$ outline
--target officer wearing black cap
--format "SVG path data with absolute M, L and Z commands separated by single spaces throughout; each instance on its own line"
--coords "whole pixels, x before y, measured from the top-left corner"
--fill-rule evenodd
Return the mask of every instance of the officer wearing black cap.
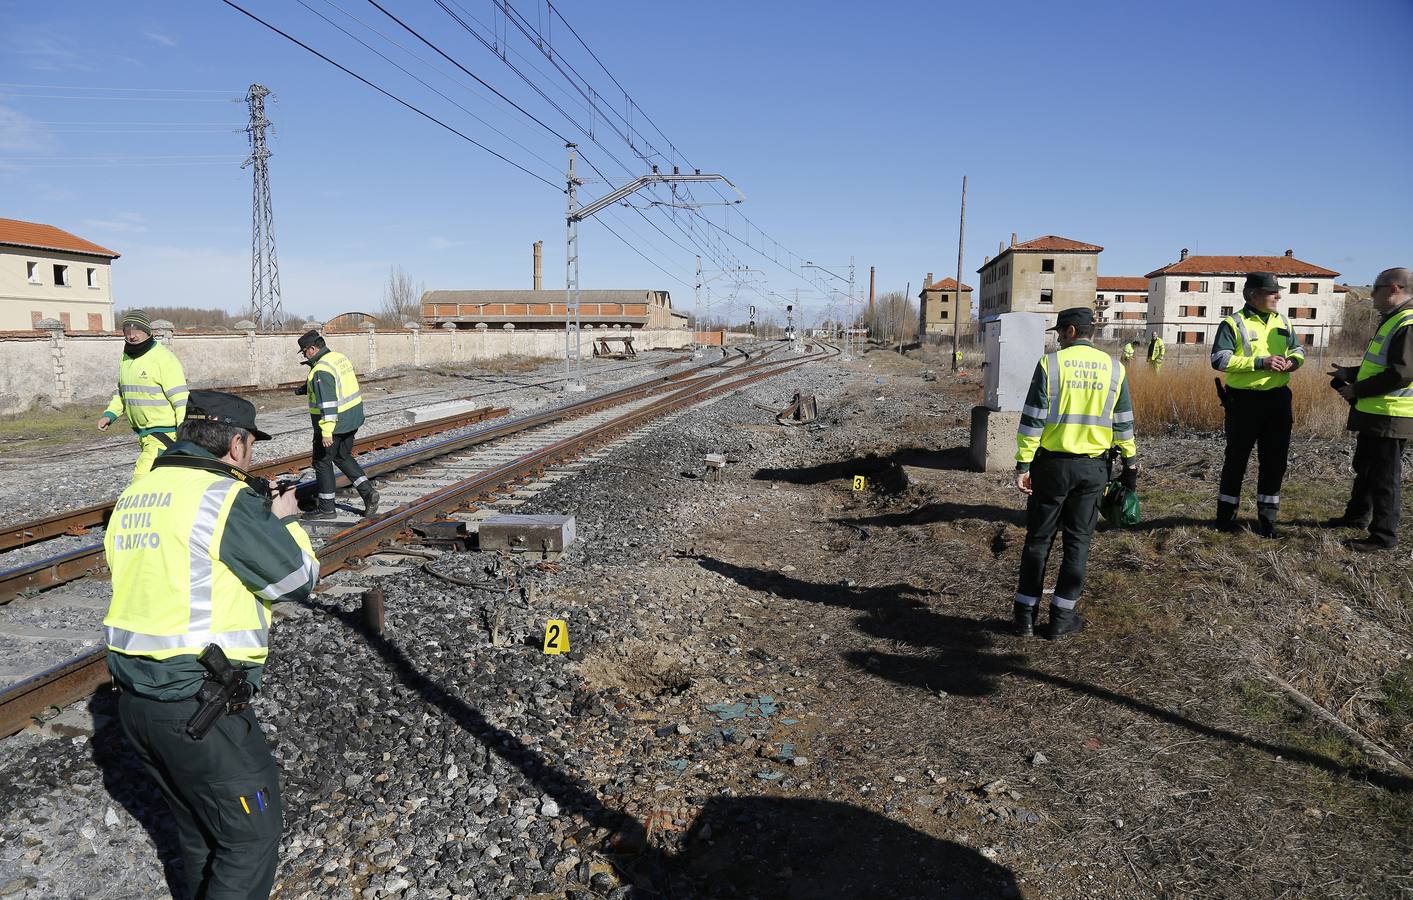
M 1063 557 L 1049 611 L 1050 637 L 1056 639 L 1083 629 L 1084 621 L 1076 612 L 1085 576 L 1087 557 L 1108 475 L 1108 452 L 1116 447 L 1123 459 L 1123 483 L 1131 490 L 1136 487 L 1138 470 L 1133 413 L 1124 367 L 1089 342 L 1094 329 L 1093 310 L 1081 307 L 1060 311 L 1055 327 L 1060 349 L 1043 356 L 1037 365 L 1022 413 L 1017 438 L 1017 488 L 1027 496 L 1027 528 L 1013 610 L 1018 635 L 1033 635 L 1048 559 L 1056 531 L 1063 529 Z
M 376 514 L 380 496 L 353 455 L 356 430 L 365 422 L 361 392 L 352 363 L 342 354 L 327 348 L 325 340 L 316 330 L 310 330 L 298 339 L 299 351 L 310 371 L 301 392 L 307 394 L 314 435 L 312 454 L 318 493 L 318 507 L 305 515 L 306 520 L 335 518 L 335 464 L 363 498 L 365 517 Z
M 299 523 L 293 490 L 270 495 L 263 482 L 248 475 L 255 442 L 270 438 L 256 427 L 254 406 L 245 399 L 221 392 L 193 391 L 175 443 L 155 460 L 151 473 L 125 489 L 114 506 L 104 539 L 107 565 L 112 575 L 112 601 L 104 620 L 108 666 L 119 695 L 118 712 L 123 732 L 168 803 L 180 842 L 188 896 L 208 898 L 266 898 L 273 884 L 282 820 L 279 772 L 248 701 L 261 684 L 273 602 L 306 599 L 318 580 L 319 564 Z M 234 672 L 224 682 L 201 660 L 224 659 Z
M 1221 321 L 1212 346 L 1211 366 L 1225 374 L 1225 388 L 1221 393 L 1225 413 L 1226 449 L 1220 483 L 1215 526 L 1224 531 L 1235 531 L 1243 480 L 1251 451 L 1255 446 L 1258 462 L 1256 532 L 1265 537 L 1276 537 L 1281 485 L 1286 469 L 1293 420 L 1292 395 L 1288 385 L 1292 372 L 1304 362 L 1304 351 L 1287 318 L 1276 309 L 1283 289 L 1273 272 L 1248 273 L 1243 289 L 1244 307 Z

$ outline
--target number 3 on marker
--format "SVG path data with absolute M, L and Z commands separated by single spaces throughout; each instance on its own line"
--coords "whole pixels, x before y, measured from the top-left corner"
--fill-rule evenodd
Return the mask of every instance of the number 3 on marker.
M 567 624 L 566 620 L 547 620 L 543 650 L 547 654 L 560 654 L 569 652 L 570 648 Z
M 853 475 L 852 487 L 855 492 L 863 491 L 866 490 L 866 477 L 862 475 Z

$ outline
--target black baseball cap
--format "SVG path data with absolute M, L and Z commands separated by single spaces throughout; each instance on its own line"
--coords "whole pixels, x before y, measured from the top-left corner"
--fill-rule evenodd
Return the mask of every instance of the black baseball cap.
M 310 347 L 321 346 L 324 344 L 324 340 L 317 330 L 311 330 L 300 336 L 298 343 L 299 349 L 301 353 Z
M 205 390 L 192 390 L 189 395 L 186 420 L 204 420 L 239 427 L 253 434 L 257 441 L 271 440 L 270 435 L 256 428 L 256 408 L 250 401 L 230 393 Z
M 1087 307 L 1073 307 L 1058 312 L 1056 324 L 1047 330 L 1052 331 L 1059 331 L 1066 327 L 1071 326 L 1081 327 L 1092 326 L 1094 314 L 1092 309 Z
M 1252 272 L 1247 275 L 1243 289 L 1261 292 L 1281 292 L 1283 288 L 1274 273 L 1266 272 Z

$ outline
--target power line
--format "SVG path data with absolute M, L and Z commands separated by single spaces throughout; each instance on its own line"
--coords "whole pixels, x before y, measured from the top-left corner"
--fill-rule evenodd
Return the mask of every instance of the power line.
M 72 85 L 55 85 L 0 82 L 0 87 L 52 90 L 105 91 L 128 92 L 188 93 L 216 93 L 230 95 L 238 92 L 225 90 L 209 89 L 126 88 L 105 86 L 101 87 L 91 87 Z
M 417 107 L 339 63 L 272 24 L 259 17 L 230 0 L 220 0 L 222 2 L 263 26 L 302 48 L 415 113 L 487 152 L 537 180 L 559 191 L 559 186 L 474 139 L 459 130 Z
M 46 99 L 53 100 L 79 100 L 99 102 L 126 101 L 148 102 L 153 101 L 227 103 L 239 102 L 237 98 L 221 99 L 209 98 L 168 97 L 151 96 L 147 97 L 127 96 L 100 96 L 92 97 L 65 95 L 47 95 L 20 93 L 9 91 L 0 91 L 0 96 L 15 98 Z

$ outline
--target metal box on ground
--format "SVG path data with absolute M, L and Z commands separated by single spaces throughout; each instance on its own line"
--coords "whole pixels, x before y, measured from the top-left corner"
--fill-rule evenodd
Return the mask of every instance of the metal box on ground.
M 547 557 L 561 553 L 576 539 L 575 522 L 573 515 L 555 515 L 499 514 L 482 520 L 478 529 L 480 550 L 537 553 Z
M 1046 316 L 1036 313 L 1004 313 L 985 323 L 985 360 L 984 373 L 985 405 L 993 410 L 1016 412 L 1022 409 L 1035 367 L 1044 351 Z

